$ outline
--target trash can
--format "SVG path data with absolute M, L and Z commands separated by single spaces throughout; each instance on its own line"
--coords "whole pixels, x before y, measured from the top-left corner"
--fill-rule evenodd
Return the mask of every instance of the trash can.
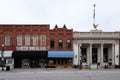
M 10 71 L 10 66 L 6 66 L 6 71 Z

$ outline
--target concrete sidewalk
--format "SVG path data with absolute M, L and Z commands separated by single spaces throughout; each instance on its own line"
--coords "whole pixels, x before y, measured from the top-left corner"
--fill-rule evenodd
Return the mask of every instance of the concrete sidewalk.
M 9 71 L 4 71 L 7 72 L 64 72 L 62 71 L 67 72 L 71 72 L 84 71 L 120 71 L 120 69 L 99 69 L 95 70 L 85 69 L 79 70 L 81 69 L 69 68 L 47 68 L 49 69 L 43 68 L 15 68 L 17 69 L 13 69 Z M 0 72 L 1 72 L 1 71 L 0 70 Z

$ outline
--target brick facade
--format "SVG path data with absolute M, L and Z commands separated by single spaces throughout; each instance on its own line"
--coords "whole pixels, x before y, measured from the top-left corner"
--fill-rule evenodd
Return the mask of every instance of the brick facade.
M 16 50 L 17 42 L 17 35 L 22 35 L 24 37 L 27 34 L 29 34 L 31 38 L 30 39 L 30 46 L 32 46 L 32 36 L 35 34 L 39 35 L 38 36 L 38 46 L 40 46 L 41 45 L 40 40 L 40 35 L 46 35 L 46 44 L 47 50 L 57 50 L 59 51 L 64 50 L 68 51 L 66 50 L 70 51 L 68 50 L 73 50 L 73 29 L 67 29 L 65 25 L 64 24 L 63 28 L 59 28 L 58 29 L 57 24 L 54 29 L 50 29 L 49 27 L 51 26 L 47 24 L 43 25 L 0 25 L 0 47 L 3 44 L 5 44 L 5 35 L 9 35 L 10 37 L 10 45 L 8 46 L 3 47 L 6 49 L 4 50 L 14 50 L 12 51 Z M 50 48 L 50 39 L 54 39 L 55 41 L 55 48 Z M 59 49 L 58 46 L 58 40 L 61 39 L 63 40 L 63 48 Z M 70 39 L 71 43 L 71 47 L 69 48 L 66 47 L 66 40 L 69 39 Z M 23 45 L 24 47 L 25 45 L 25 41 L 23 37 Z
M 3 43 L 4 45 L 4 51 L 7 51 L 6 53 L 8 54 L 9 51 L 12 51 L 13 51 L 11 58 L 14 58 L 14 67 L 16 68 L 33 67 L 41 67 L 46 65 L 51 66 L 60 66 L 67 67 L 72 66 L 73 50 L 73 29 L 67 29 L 65 25 L 61 28 L 58 28 L 57 24 L 54 28 L 55 29 L 50 29 L 50 25 L 49 24 L 33 25 L 22 25 L 16 24 L 18 25 L 12 24 L 3 24 L 5 25 L 0 25 L 0 46 L 1 48 Z M 58 54 L 61 56 L 53 57 L 51 58 L 49 54 L 52 52 L 49 51 L 53 51 L 52 53 L 54 53 L 55 50 L 57 52 L 54 54 Z M 68 53 L 67 55 L 66 57 L 66 53 Z M 53 41 L 53 42 L 51 41 L 52 39 Z M 6 61 L 8 61 L 7 58 Z M 51 46 L 52 44 L 52 48 Z M 51 55 L 53 56 L 55 55 Z M 52 65 L 51 63 L 52 61 Z

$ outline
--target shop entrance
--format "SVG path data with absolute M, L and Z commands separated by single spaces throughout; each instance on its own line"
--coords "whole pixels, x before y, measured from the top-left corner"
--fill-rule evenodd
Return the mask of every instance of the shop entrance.
M 30 63 L 29 59 L 22 59 L 22 68 L 30 68 Z
M 46 60 L 44 59 L 32 59 L 30 63 L 32 68 L 38 68 L 36 67 L 40 68 L 44 68 L 46 65 Z
M 92 63 L 97 63 L 97 59 L 98 60 L 97 58 L 98 54 L 97 56 L 98 52 L 98 49 L 96 48 L 92 48 Z

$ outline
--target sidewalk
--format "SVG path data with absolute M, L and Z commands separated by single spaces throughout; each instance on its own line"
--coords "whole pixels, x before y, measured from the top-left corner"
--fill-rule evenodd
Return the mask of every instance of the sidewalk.
M 79 71 L 120 71 L 120 69 L 101 69 L 93 70 L 87 69 L 83 69 L 79 70 L 81 69 L 69 68 L 47 68 L 49 69 L 43 68 L 15 68 L 17 69 L 13 69 L 7 72 L 53 72 L 51 71 L 58 72 L 63 72 L 61 71 L 68 72 L 73 72 L 76 71 L 74 72 Z

